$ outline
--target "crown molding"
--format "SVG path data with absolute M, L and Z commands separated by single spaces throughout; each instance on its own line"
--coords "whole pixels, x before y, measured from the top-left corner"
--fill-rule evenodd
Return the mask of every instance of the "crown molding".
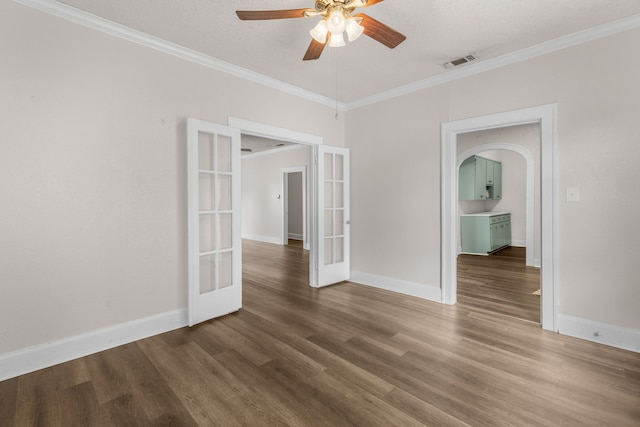
M 574 33 L 524 49 L 468 65 L 462 68 L 452 70 L 440 75 L 432 77 L 402 86 L 345 104 L 346 111 L 353 110 L 368 105 L 383 101 L 445 83 L 516 63 L 594 40 L 623 32 L 640 28 L 640 13 L 609 23 Z
M 530 47 L 494 58 L 479 61 L 461 68 L 448 71 L 442 74 L 382 92 L 347 103 L 340 102 L 319 94 L 232 64 L 113 22 L 54 0 L 12 0 L 13 2 L 28 6 L 90 28 L 149 47 L 180 58 L 250 81 L 333 108 L 343 111 L 348 111 L 463 78 L 540 56 L 573 46 L 623 32 L 640 28 L 640 14 L 634 15 L 609 23 L 574 33 Z
M 215 70 L 219 71 L 293 95 L 336 109 L 336 101 L 330 98 L 302 88 L 226 62 L 179 45 L 100 17 L 54 0 L 12 0 L 12 1 L 105 33 L 184 59 Z M 345 111 L 345 103 L 337 103 L 337 109 Z

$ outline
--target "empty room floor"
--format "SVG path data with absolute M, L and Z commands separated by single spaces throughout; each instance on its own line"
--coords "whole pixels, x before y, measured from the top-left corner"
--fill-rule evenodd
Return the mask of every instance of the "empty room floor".
M 308 287 L 308 253 L 297 246 L 281 246 L 244 241 L 244 302 L 241 311 L 191 328 L 182 328 L 0 383 L 0 426 L 145 426 L 149 425 L 204 426 L 497 426 L 601 425 L 636 426 L 640 424 L 640 354 L 550 333 L 531 322 L 460 306 L 449 306 L 347 282 L 319 290 Z
M 488 256 L 462 254 L 458 256 L 458 304 L 467 307 L 526 320 L 540 324 L 540 296 L 536 293 L 540 288 L 540 268 L 525 266 L 526 251 L 524 247 L 508 247 L 496 253 Z

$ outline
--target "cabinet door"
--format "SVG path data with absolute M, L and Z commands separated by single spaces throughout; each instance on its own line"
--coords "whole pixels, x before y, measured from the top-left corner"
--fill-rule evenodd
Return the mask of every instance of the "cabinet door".
M 502 164 L 499 162 L 495 162 L 493 166 L 493 175 L 494 179 L 493 186 L 493 199 L 501 199 L 502 195 Z
M 500 242 L 499 244 L 500 238 L 500 225 L 499 223 L 497 224 L 492 224 L 490 227 L 490 251 L 493 251 L 500 247 Z
M 459 200 L 476 200 L 477 198 L 475 183 L 475 161 L 473 157 L 470 157 L 461 164 L 459 171 Z
M 476 156 L 475 181 L 476 200 L 486 200 L 486 192 L 487 160 Z
M 485 177 L 486 186 L 492 186 L 494 183 L 494 166 L 496 162 L 489 160 L 487 161 L 486 162 L 486 179 Z

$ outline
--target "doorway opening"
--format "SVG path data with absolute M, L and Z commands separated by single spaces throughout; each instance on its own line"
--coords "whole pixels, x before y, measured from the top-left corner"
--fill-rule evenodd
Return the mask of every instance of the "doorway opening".
M 294 244 L 298 244 L 302 246 L 305 250 L 309 250 L 307 208 L 308 204 L 307 195 L 308 191 L 307 186 L 307 166 L 288 167 L 282 168 L 281 183 L 281 197 L 282 195 L 281 211 L 282 235 L 281 240 L 283 245 Z
M 530 124 L 461 134 L 458 139 L 457 156 L 458 171 L 465 160 L 476 158 L 493 162 L 491 198 L 479 200 L 467 191 L 460 190 L 460 199 L 458 203 L 458 215 L 457 300 L 459 304 L 540 324 L 540 214 L 539 155 L 540 149 L 539 124 Z M 492 222 L 504 219 L 507 214 L 509 222 Z M 505 140 L 513 143 L 487 142 Z M 460 227 L 463 219 L 465 224 L 464 232 Z M 472 183 L 462 180 L 466 186 Z
M 228 122 L 229 126 L 240 129 L 242 134 L 273 139 L 292 144 L 297 147 L 305 147 L 307 152 L 307 191 L 306 195 L 307 203 L 307 226 L 308 248 L 308 268 L 309 284 L 313 287 L 318 287 L 318 269 L 312 265 L 317 256 L 318 246 L 316 235 L 318 224 L 316 202 L 317 198 L 316 187 L 317 166 L 316 162 L 318 146 L 323 144 L 322 137 L 264 124 L 237 118 L 229 117 Z M 277 197 L 277 192 L 267 192 L 265 197 Z M 282 238 L 281 232 L 276 234 L 280 242 Z M 248 207 L 243 206 L 243 216 Z M 275 241 L 272 243 L 281 243 Z
M 297 278 L 303 273 L 311 280 L 309 263 L 308 214 L 308 205 L 307 170 L 310 164 L 309 147 L 291 142 L 284 144 L 279 139 L 263 138 L 242 134 L 242 145 L 245 151 L 242 156 L 242 232 L 244 257 L 243 270 L 248 276 L 271 271 L 276 268 L 283 270 L 290 268 L 295 269 Z M 303 259 L 307 261 L 305 265 L 299 264 Z M 286 263 L 279 266 L 276 260 Z M 246 147 L 252 147 L 250 153 Z
M 327 286 L 348 280 L 350 273 L 350 248 L 349 215 L 350 209 L 349 176 L 349 149 L 324 145 L 322 137 L 273 126 L 230 117 L 228 121 L 230 127 L 238 129 L 242 134 L 246 134 L 285 141 L 306 146 L 308 153 L 308 202 L 309 272 L 310 286 L 315 287 Z
M 482 130 L 504 128 L 512 126 L 530 124 L 540 124 L 540 165 L 541 223 L 540 260 L 541 290 L 540 321 L 543 329 L 557 331 L 557 305 L 555 289 L 555 250 L 556 242 L 554 228 L 556 223 L 555 182 L 556 115 L 557 106 L 552 104 L 542 106 L 443 123 L 441 135 L 442 157 L 442 180 L 441 203 L 442 208 L 441 247 L 442 256 L 441 279 L 442 301 L 447 304 L 457 304 L 457 289 L 458 193 L 458 137 L 463 134 Z

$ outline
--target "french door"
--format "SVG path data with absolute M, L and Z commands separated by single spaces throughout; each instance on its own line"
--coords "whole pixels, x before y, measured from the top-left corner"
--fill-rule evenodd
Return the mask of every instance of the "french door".
M 187 122 L 188 231 L 188 257 L 189 307 L 188 314 L 189 326 L 239 310 L 242 302 L 242 262 L 241 243 L 240 130 L 191 118 Z
M 324 286 L 341 282 L 350 278 L 350 228 L 349 153 L 347 149 L 322 145 L 318 147 L 318 166 L 317 170 L 318 196 L 317 228 L 318 232 L 318 251 L 316 255 L 318 275 L 317 286 Z

